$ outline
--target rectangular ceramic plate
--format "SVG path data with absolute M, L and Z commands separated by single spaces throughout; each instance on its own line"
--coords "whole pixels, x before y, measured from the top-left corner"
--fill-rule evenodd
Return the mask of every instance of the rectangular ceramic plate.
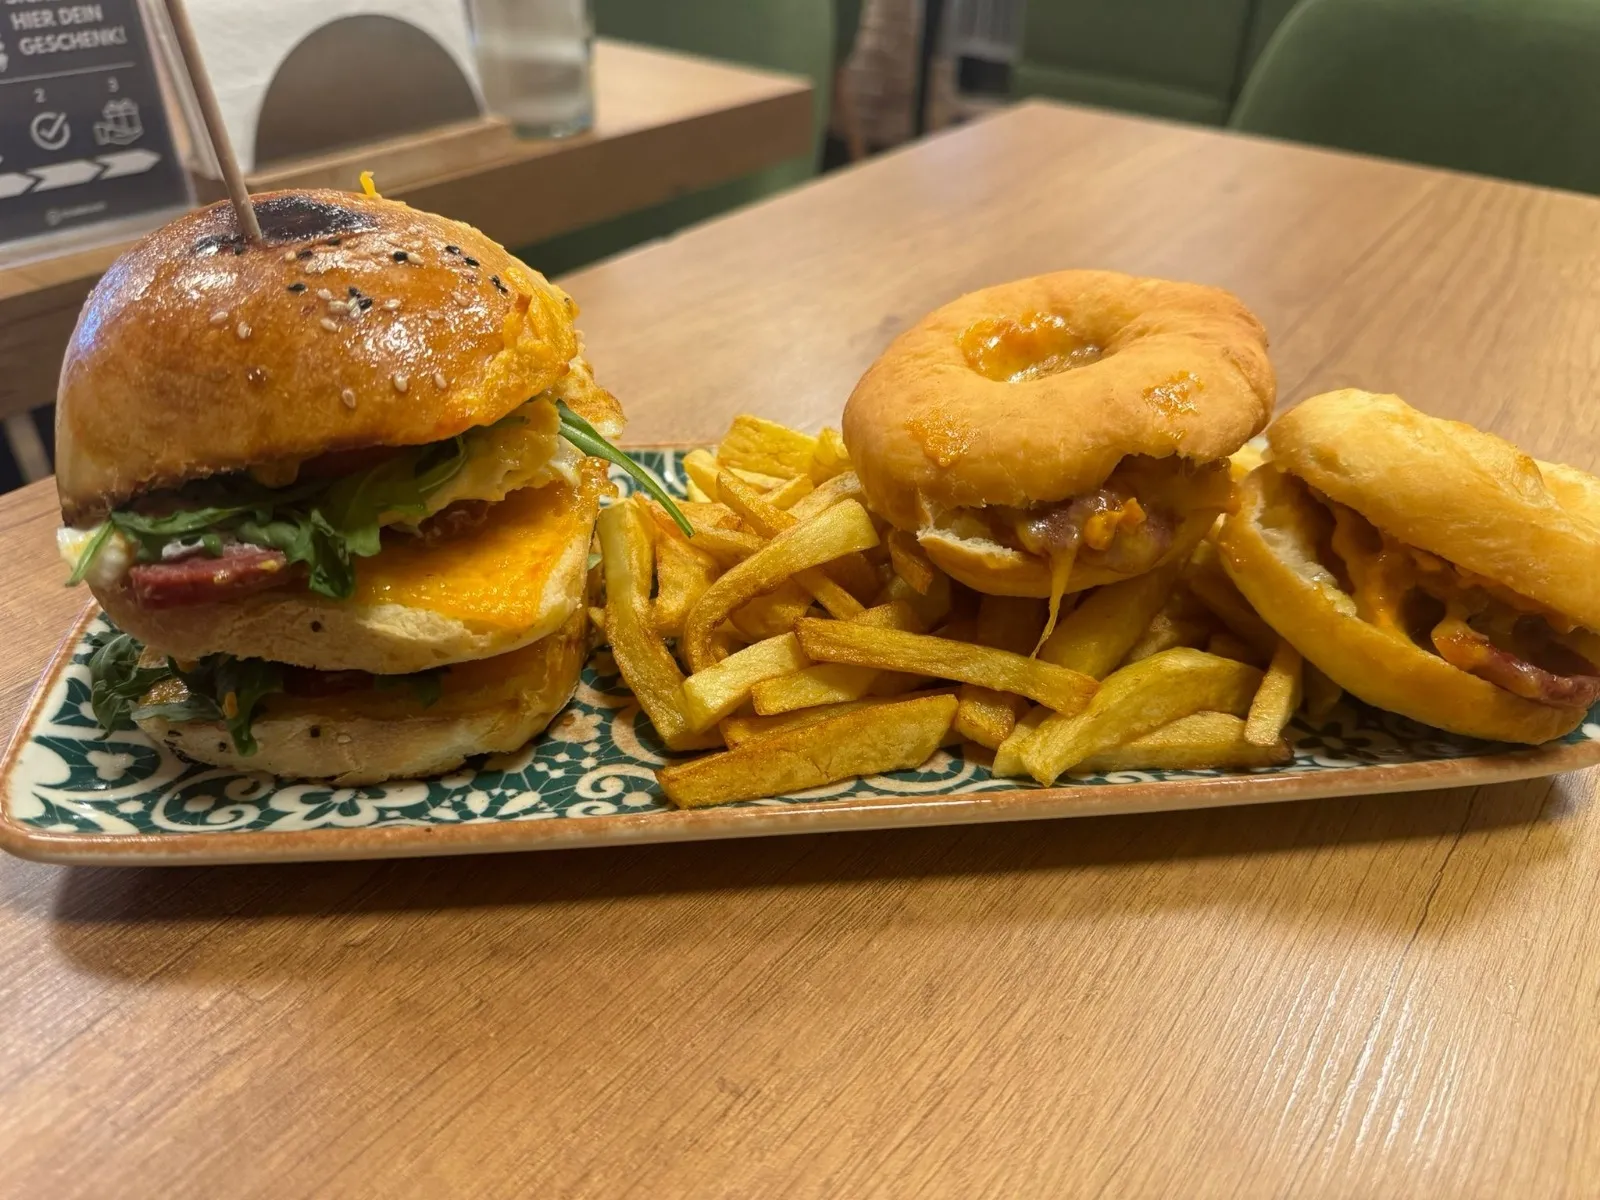
M 355 788 L 288 782 L 191 763 L 134 731 L 104 737 L 89 712 L 86 636 L 106 625 L 93 610 L 70 632 L 36 691 L 0 768 L 0 847 L 25 857 L 58 862 L 125 864 L 279 861 L 431 855 L 1153 811 L 1486 784 L 1563 772 L 1600 763 L 1600 707 L 1568 738 L 1530 750 L 1449 735 L 1398 716 L 1346 701 L 1321 728 L 1291 727 L 1295 759 L 1284 766 L 1247 772 L 1139 771 L 1069 777 L 1053 789 L 991 776 L 982 764 L 943 750 L 917 770 L 843 782 L 789 796 L 695 811 L 674 810 L 659 794 L 652 771 L 668 759 L 603 649 L 588 663 L 573 701 L 545 733 L 523 750 L 438 779 Z M 677 451 L 639 453 L 675 493 L 683 494 Z

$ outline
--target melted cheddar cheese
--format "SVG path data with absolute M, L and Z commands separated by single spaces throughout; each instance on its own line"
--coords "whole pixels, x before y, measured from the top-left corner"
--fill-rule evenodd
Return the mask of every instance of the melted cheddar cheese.
M 401 537 L 386 538 L 381 553 L 358 564 L 354 602 L 366 605 L 390 603 L 441 613 L 477 628 L 514 630 L 535 624 L 547 607 L 545 592 L 559 566 L 571 567 L 576 553 L 580 572 L 603 473 L 586 467 L 578 487 L 562 482 L 517 490 L 493 506 L 486 521 L 475 530 L 432 544 Z

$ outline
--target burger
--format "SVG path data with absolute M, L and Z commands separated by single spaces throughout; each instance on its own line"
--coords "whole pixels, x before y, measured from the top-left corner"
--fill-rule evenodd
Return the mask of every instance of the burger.
M 1263 326 L 1238 298 L 1217 288 L 1099 271 L 1063 271 L 973 292 L 933 311 L 898 337 L 858 382 L 844 410 L 843 434 L 870 507 L 897 529 L 916 536 L 929 558 L 958 581 L 984 594 L 1050 598 L 1052 619 L 1063 595 L 1135 576 L 1187 555 L 1231 502 L 1228 456 L 1266 425 L 1274 402 L 1274 380 Z
M 1231 578 L 1268 623 L 1341 687 L 1368 703 L 1448 731 L 1487 739 L 1535 744 L 1566 734 L 1579 724 L 1600 695 L 1600 592 L 1595 589 L 1595 564 L 1600 561 L 1600 480 L 1573 468 L 1537 461 L 1497 436 L 1419 412 L 1398 397 L 1345 389 L 1308 399 L 1269 427 L 1267 459 L 1240 484 L 1239 508 L 1222 526 L 1218 545 Z
M 586 605 L 592 532 L 624 414 L 585 362 L 572 299 L 474 228 L 376 196 L 312 190 L 263 194 L 253 200 L 263 240 L 246 240 L 225 203 L 198 210 L 149 235 L 113 264 L 85 303 L 63 363 L 56 410 L 61 553 L 115 626 L 91 658 L 94 712 L 109 729 L 132 725 L 198 761 L 352 785 L 443 772 L 473 755 L 519 748 L 568 702 L 590 643 Z

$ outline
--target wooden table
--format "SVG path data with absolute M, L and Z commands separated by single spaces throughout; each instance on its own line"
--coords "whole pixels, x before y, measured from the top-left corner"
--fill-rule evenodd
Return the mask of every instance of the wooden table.
M 359 170 L 372 166 L 386 195 L 472 223 L 506 245 L 521 246 L 725 181 L 813 151 L 812 88 L 804 78 L 601 38 L 595 46 L 595 126 L 585 134 L 566 139 L 518 141 L 505 127 L 432 131 L 355 151 L 326 155 L 251 177 L 253 188 L 328 186 L 356 190 Z M 84 298 L 102 272 L 129 243 L 120 243 L 0 269 L 0 418 L 53 401 L 59 361 Z
M 0 1191 L 21 1195 L 981 1196 L 1592 1196 L 1600 1168 L 1600 817 L 1593 772 L 1507 786 L 1211 812 L 447 860 L 278 868 L 100 870 L 0 864 Z M 711 437 L 745 408 L 814 427 L 833 419 L 859 370 L 916 315 L 965 289 L 1033 272 L 1087 263 L 1224 284 L 1248 299 L 1270 327 L 1285 402 L 1343 384 L 1396 389 L 1427 409 L 1480 421 L 1540 453 L 1594 468 L 1600 448 L 1593 361 L 1600 338 L 1600 205 L 1592 199 L 1033 103 L 570 278 L 599 371 L 631 409 L 635 442 Z M 7 564 L 0 722 L 8 726 L 75 605 L 51 556 L 52 495 L 37 485 L 0 503 L 0 552 Z

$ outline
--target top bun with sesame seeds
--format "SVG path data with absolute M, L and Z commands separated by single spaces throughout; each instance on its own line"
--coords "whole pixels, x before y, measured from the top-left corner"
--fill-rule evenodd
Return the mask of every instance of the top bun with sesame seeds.
M 57 403 L 57 483 L 65 522 L 86 527 L 131 500 L 211 476 L 250 470 L 263 479 L 292 478 L 301 464 L 332 453 L 433 443 L 497 421 L 563 380 L 580 353 L 571 299 L 496 243 L 468 225 L 381 198 L 329 190 L 264 193 L 253 199 L 265 243 L 245 241 L 226 202 L 199 209 L 150 234 L 116 261 L 88 297 L 65 356 Z M 621 410 L 603 390 L 588 387 L 572 406 L 605 433 L 620 429 Z

